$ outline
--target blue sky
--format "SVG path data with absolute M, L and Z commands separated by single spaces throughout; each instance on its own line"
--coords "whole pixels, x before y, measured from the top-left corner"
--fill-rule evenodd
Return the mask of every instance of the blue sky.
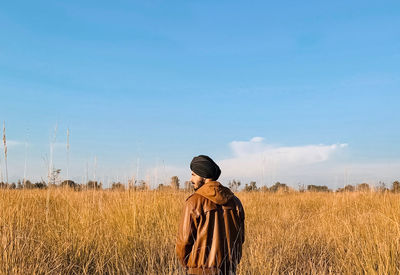
M 339 186 L 344 183 L 344 174 L 352 174 L 351 182 L 367 181 L 373 183 L 380 179 L 390 181 L 399 177 L 400 134 L 398 105 L 400 101 L 400 3 L 396 1 L 370 2 L 366 1 L 334 2 L 310 1 L 306 3 L 253 1 L 112 1 L 13 1 L 0 6 L 0 119 L 6 121 L 9 150 L 9 173 L 13 181 L 21 177 L 27 151 L 27 176 L 34 179 L 45 177 L 50 142 L 54 127 L 58 125 L 54 162 L 65 174 L 66 166 L 65 155 L 66 129 L 70 128 L 70 162 L 72 178 L 79 180 L 85 172 L 86 162 L 93 171 L 93 158 L 97 158 L 97 175 L 111 181 L 136 175 L 138 158 L 140 171 L 139 178 L 154 178 L 154 173 L 167 178 L 175 173 L 185 180 L 189 178 L 188 163 L 194 155 L 208 154 L 228 166 L 224 179 L 240 178 L 244 181 L 253 179 L 268 185 L 277 180 L 286 180 L 290 185 L 318 183 Z M 259 159 L 254 154 L 267 158 L 281 148 L 289 148 L 276 169 L 273 158 L 262 167 L 246 176 L 230 169 L 243 162 L 243 157 L 254 160 L 245 163 L 259 167 Z M 287 164 L 292 152 L 308 146 L 327 153 L 322 158 L 313 158 L 308 167 L 299 168 L 304 160 L 301 156 L 298 163 Z M 244 141 L 249 152 L 235 153 Z M 306 150 L 304 154 L 309 156 L 314 154 Z M 28 140 L 28 151 L 23 145 Z M 366 170 L 375 172 L 363 174 Z

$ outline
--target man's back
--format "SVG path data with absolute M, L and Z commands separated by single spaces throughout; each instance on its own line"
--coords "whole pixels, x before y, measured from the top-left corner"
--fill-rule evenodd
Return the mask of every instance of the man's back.
M 205 184 L 186 200 L 183 216 L 179 230 L 176 249 L 178 257 L 184 267 L 188 267 L 188 274 L 227 274 L 231 271 L 235 272 L 237 265 L 241 259 L 242 247 L 244 240 L 244 211 L 240 200 L 227 188 L 214 180 Z

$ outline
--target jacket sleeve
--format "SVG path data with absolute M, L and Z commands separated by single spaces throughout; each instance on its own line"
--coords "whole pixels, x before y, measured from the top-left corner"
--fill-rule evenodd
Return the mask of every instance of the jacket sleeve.
M 244 243 L 245 239 L 245 218 L 244 209 L 243 211 L 243 215 L 241 220 L 242 226 L 241 225 L 242 229 L 242 244 Z
M 177 240 L 176 245 L 176 252 L 179 260 L 184 267 L 187 267 L 187 262 L 193 246 L 196 236 L 196 232 L 195 219 L 191 203 L 188 201 L 186 201 L 183 213 L 178 232 Z
M 245 239 L 245 214 L 243 206 L 240 201 L 241 200 L 238 200 L 239 212 L 240 224 L 242 239 L 242 244 L 244 243 Z

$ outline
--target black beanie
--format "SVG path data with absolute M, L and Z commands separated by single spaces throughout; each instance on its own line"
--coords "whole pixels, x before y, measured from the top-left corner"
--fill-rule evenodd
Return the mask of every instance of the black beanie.
M 193 159 L 190 165 L 190 169 L 195 173 L 200 176 L 204 178 L 208 178 L 213 180 L 217 180 L 219 177 L 221 173 L 221 171 L 219 167 L 210 157 L 204 155 L 200 155 L 198 156 L 193 158 Z

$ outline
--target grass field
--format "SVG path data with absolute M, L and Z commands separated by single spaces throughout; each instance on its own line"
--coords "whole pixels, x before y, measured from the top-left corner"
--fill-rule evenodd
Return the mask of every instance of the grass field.
M 82 274 L 105 273 L 138 274 L 182 274 L 175 256 L 175 238 L 184 200 L 188 193 L 167 191 L 146 191 L 140 192 L 118 191 L 88 191 L 76 192 L 65 189 L 44 190 L 0 190 L 0 273 L 5 274 Z M 239 267 L 239 274 L 305 274 L 327 274 L 331 273 L 354 274 L 359 273 L 396 274 L 400 272 L 400 195 L 388 193 L 300 193 L 278 194 L 255 192 L 239 193 L 238 197 L 242 200 L 246 213 L 246 238 L 243 257 Z

